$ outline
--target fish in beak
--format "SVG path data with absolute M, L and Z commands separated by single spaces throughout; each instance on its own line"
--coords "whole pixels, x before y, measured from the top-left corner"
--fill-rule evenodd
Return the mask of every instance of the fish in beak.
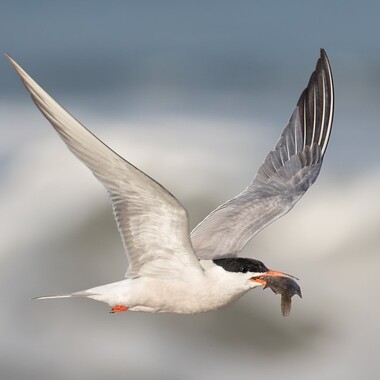
M 302 299 L 301 289 L 295 280 L 299 279 L 291 275 L 276 271 L 268 270 L 267 272 L 258 276 L 251 277 L 251 280 L 264 286 L 264 290 L 269 287 L 275 294 L 281 294 L 281 310 L 283 316 L 288 316 L 290 312 L 291 308 L 291 297 L 296 294 Z

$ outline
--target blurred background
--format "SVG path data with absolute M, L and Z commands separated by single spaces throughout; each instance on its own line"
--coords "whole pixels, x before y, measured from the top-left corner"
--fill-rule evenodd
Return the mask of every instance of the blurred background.
M 105 191 L 86 168 L 73 157 L 32 102 L 4 55 L 0 60 L 0 298 L 0 378 L 6 379 L 231 379 L 263 377 L 289 379 L 376 379 L 379 372 L 379 331 L 380 161 L 378 157 L 380 86 L 379 2 L 344 1 L 294 2 L 269 1 L 4 1 L 0 2 L 0 52 L 12 55 L 50 94 L 110 146 L 173 192 L 190 212 L 192 228 L 216 206 L 240 192 L 251 181 L 268 151 L 273 148 L 316 64 L 321 46 L 326 49 L 331 62 L 336 86 L 336 106 L 333 133 L 320 177 L 291 213 L 264 230 L 246 248 L 243 254 L 265 261 L 266 266 L 299 276 L 304 298 L 294 298 L 290 318 L 280 316 L 280 297 L 267 290 L 257 289 L 223 310 L 192 316 L 135 313 L 109 314 L 107 305 L 88 300 L 30 301 L 33 296 L 71 292 L 122 279 L 127 263 Z

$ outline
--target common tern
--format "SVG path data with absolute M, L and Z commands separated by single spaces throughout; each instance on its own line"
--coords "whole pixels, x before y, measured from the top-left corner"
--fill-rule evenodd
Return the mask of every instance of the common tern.
M 301 294 L 293 276 L 269 269 L 259 260 L 237 257 L 247 243 L 262 229 L 289 211 L 315 181 L 319 173 L 331 133 L 334 109 L 334 93 L 331 69 L 326 52 L 321 48 L 320 57 L 306 89 L 302 93 L 286 127 L 273 151 L 269 152 L 254 179 L 245 190 L 213 211 L 190 233 L 187 211 L 175 197 L 161 185 L 113 151 L 72 116 L 51 97 L 8 55 L 9 60 L 18 73 L 36 105 L 58 133 L 72 153 L 87 166 L 105 187 L 111 199 L 115 217 L 129 262 L 125 278 L 120 281 L 69 294 L 38 297 L 37 299 L 79 297 L 84 297 L 107 303 L 112 308 L 111 312 L 133 311 L 187 313 L 205 312 L 222 307 L 237 299 L 251 289 L 261 286 L 271 287 L 273 291 L 283 293 L 289 302 L 291 295 Z

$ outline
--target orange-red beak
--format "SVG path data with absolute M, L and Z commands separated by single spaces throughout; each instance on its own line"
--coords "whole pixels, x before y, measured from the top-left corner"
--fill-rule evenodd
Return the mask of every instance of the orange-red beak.
M 256 276 L 253 277 L 249 280 L 258 283 L 264 286 L 268 285 L 267 284 L 266 278 L 280 277 L 293 279 L 294 280 L 299 280 L 298 278 L 289 274 L 284 273 L 272 270 L 268 270 L 266 273 Z

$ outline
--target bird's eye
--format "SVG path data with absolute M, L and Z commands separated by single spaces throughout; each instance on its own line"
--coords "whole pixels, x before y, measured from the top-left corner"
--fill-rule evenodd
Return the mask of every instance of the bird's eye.
M 240 268 L 240 272 L 245 273 L 249 270 L 247 268 L 243 266 L 243 267 Z

